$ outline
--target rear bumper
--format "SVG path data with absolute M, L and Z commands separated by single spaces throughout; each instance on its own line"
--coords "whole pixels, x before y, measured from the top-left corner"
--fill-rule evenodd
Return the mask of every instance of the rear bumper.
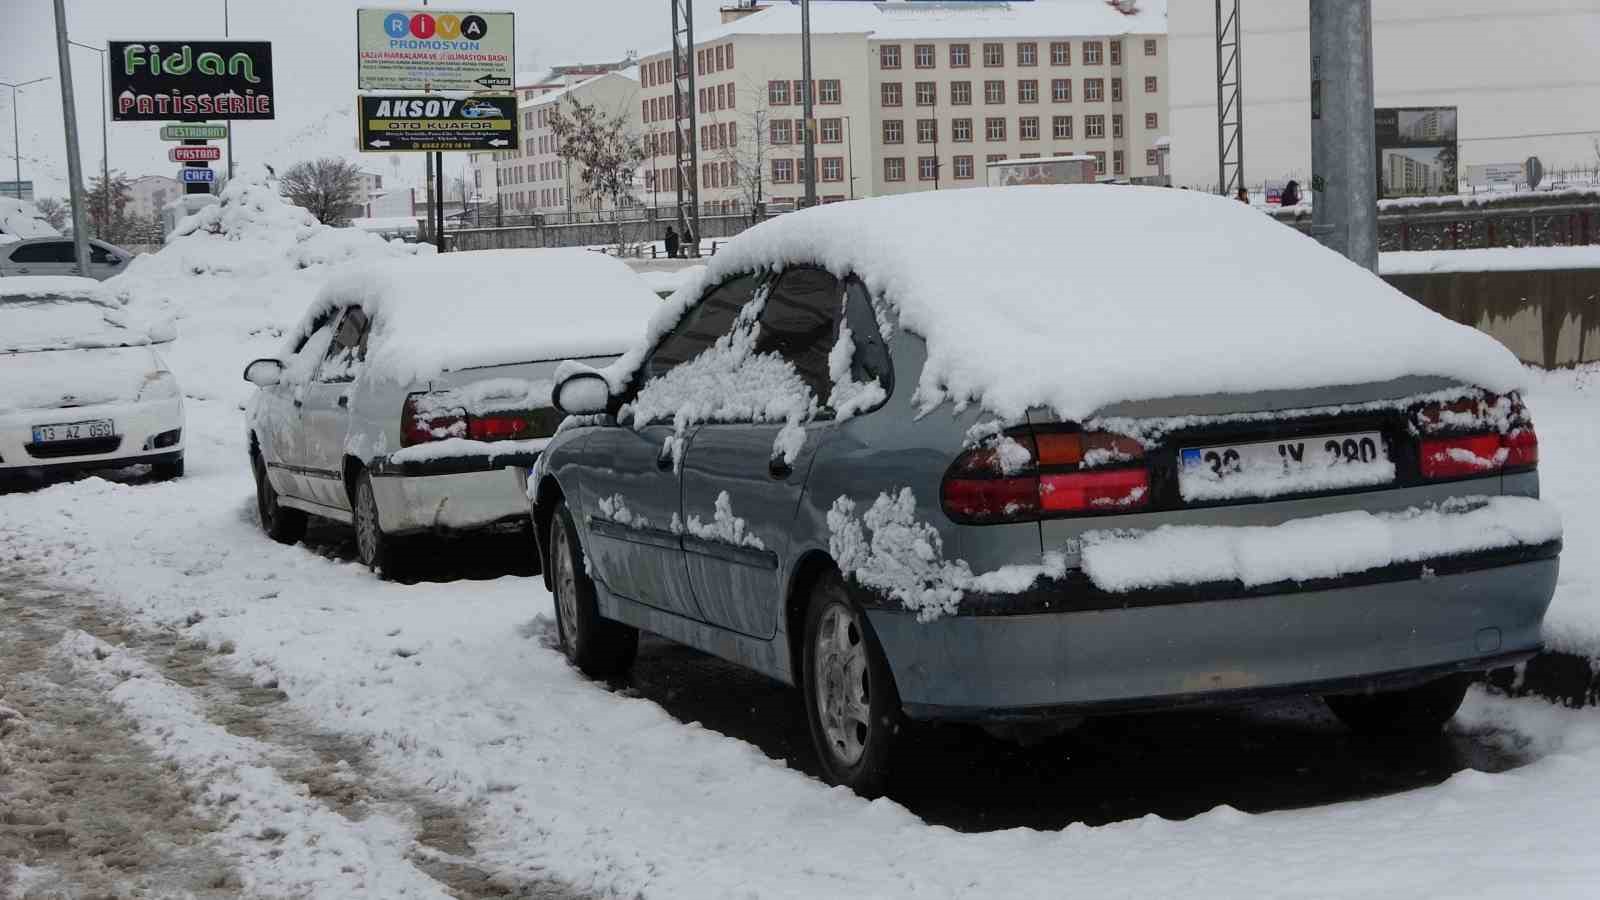
M 914 613 L 871 607 L 866 612 L 887 655 L 905 711 L 913 718 L 991 721 L 1230 701 L 1277 693 L 1320 693 L 1405 684 L 1452 671 L 1480 670 L 1513 663 L 1540 650 L 1542 621 L 1554 592 L 1559 565 L 1558 542 L 1519 562 L 1488 567 L 1420 570 L 1421 577 L 1327 582 L 1273 593 L 1216 591 L 1150 602 L 1092 608 L 1070 590 L 1057 595 L 1063 612 L 1033 612 L 1011 615 L 959 615 L 919 624 Z
M 182 457 L 184 416 L 182 399 L 174 397 L 159 400 L 16 412 L 0 414 L 0 473 L 89 470 L 148 463 L 171 462 Z M 84 421 L 109 418 L 113 424 L 115 439 L 94 447 L 85 446 L 82 452 L 47 452 L 32 445 L 32 430 L 35 425 Z
M 403 474 L 391 468 L 374 467 L 372 481 L 381 526 L 387 534 L 401 534 L 424 531 L 472 529 L 504 521 L 525 519 L 528 515 L 528 502 L 520 490 L 513 469 L 499 468 L 449 472 L 439 474 Z

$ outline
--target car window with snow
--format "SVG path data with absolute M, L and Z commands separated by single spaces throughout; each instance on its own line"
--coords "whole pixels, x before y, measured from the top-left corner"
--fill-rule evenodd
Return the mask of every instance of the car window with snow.
M 720 337 L 727 334 L 740 310 L 751 300 L 762 279 L 760 273 L 749 273 L 730 280 L 717 287 L 684 315 L 682 319 L 661 342 L 643 365 L 641 383 L 646 383 L 699 354 Z
M 0 295 L 0 352 L 13 352 L 139 346 L 151 343 L 148 335 L 130 327 L 125 314 L 117 307 L 79 295 Z
M 792 364 L 820 404 L 826 405 L 829 395 L 829 355 L 835 341 L 835 324 L 841 310 L 841 292 L 838 280 L 825 270 L 803 266 L 785 272 L 767 298 L 760 317 L 755 352 L 777 354 Z
M 349 382 L 357 376 L 359 364 L 365 358 L 367 341 L 371 322 L 360 307 L 350 307 L 343 312 L 333 330 L 333 336 L 318 375 L 319 380 L 325 382 Z

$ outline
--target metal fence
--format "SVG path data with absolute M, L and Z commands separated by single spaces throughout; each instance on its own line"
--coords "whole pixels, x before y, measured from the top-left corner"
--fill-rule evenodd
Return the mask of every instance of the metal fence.
M 1498 247 L 1572 246 L 1600 243 L 1600 189 L 1582 189 L 1534 194 L 1517 194 L 1407 199 L 1379 202 L 1379 251 L 1472 249 Z M 1308 206 L 1270 212 L 1279 220 L 1309 234 L 1313 215 Z

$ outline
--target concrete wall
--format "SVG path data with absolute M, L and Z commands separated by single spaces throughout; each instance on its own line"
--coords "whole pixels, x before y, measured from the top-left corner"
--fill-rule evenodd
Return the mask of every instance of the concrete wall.
M 1436 312 L 1490 334 L 1506 345 L 1524 362 L 1550 369 L 1600 361 L 1600 269 L 1503 271 L 1384 276 L 1387 282 Z
M 448 248 L 452 250 L 468 250 L 590 246 L 608 245 L 614 241 L 614 233 L 609 223 L 490 228 L 472 228 L 447 231 Z M 702 239 L 730 238 L 750 225 L 749 216 L 701 216 Z M 625 240 L 642 242 L 661 239 L 667 226 L 675 223 L 664 221 L 623 222 L 623 236 Z

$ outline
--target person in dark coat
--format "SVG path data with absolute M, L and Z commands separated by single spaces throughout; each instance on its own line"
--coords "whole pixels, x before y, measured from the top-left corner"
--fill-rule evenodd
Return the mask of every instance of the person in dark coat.
M 666 231 L 664 237 L 665 248 L 667 257 L 672 258 L 677 258 L 679 253 L 680 241 L 678 234 L 673 227 L 669 226 Z
M 1297 181 L 1289 180 L 1283 189 L 1280 202 L 1282 207 L 1290 207 L 1298 205 L 1301 200 Z

